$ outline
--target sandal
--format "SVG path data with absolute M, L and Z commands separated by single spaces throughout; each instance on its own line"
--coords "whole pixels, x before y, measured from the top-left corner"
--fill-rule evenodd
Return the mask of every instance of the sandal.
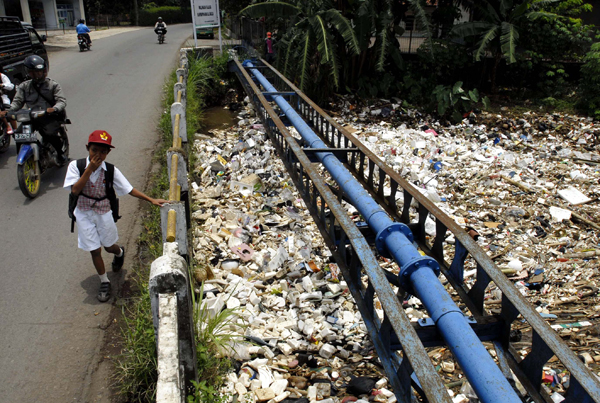
M 97 297 L 100 302 L 105 302 L 109 300 L 110 299 L 111 287 L 111 283 L 109 282 L 102 282 L 100 286 L 99 291 Z
M 124 247 L 121 246 L 120 248 L 122 252 L 122 256 L 120 257 L 115 256 L 112 263 L 112 270 L 113 272 L 117 272 L 121 270 L 123 266 L 125 256 L 125 252 Z

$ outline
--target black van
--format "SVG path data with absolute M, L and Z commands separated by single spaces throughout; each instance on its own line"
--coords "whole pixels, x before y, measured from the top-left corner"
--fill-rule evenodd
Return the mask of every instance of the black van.
M 40 37 L 32 25 L 26 22 L 21 22 L 18 17 L 12 17 L 0 16 L 0 65 L 5 73 L 15 85 L 21 82 L 26 78 L 27 72 L 22 63 L 27 56 L 35 54 L 43 58 L 49 67 L 47 52 L 43 42 L 47 41 L 45 34 Z

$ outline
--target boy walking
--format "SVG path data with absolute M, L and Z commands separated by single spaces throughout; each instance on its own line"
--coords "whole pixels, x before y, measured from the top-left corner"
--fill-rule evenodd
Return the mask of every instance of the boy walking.
M 125 254 L 124 248 L 116 243 L 118 239 L 118 233 L 111 209 L 111 201 L 106 189 L 106 181 L 108 169 L 114 169 L 113 180 L 113 188 L 117 196 L 128 194 L 140 199 L 148 201 L 156 206 L 161 206 L 169 201 L 162 199 L 154 199 L 135 189 L 118 169 L 105 162 L 107 156 L 113 147 L 112 138 L 106 131 L 96 130 L 90 134 L 86 148 L 89 154 L 85 163 L 85 169 L 81 175 L 76 160 L 69 164 L 64 184 L 64 188 L 69 187 L 73 195 L 79 195 L 77 206 L 74 211 L 78 230 L 78 247 L 91 253 L 92 260 L 100 279 L 100 286 L 97 298 L 101 303 L 110 300 L 111 284 L 106 273 L 104 262 L 101 255 L 102 246 L 108 252 L 114 254 L 112 265 L 113 272 L 119 272 L 123 265 Z

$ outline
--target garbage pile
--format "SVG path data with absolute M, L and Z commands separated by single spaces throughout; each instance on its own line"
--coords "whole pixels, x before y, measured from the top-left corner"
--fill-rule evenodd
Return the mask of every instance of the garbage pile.
M 463 227 L 473 229 L 479 234 L 478 243 L 575 352 L 595 374 L 600 375 L 600 335 L 598 296 L 600 243 L 598 237 L 600 226 L 600 154 L 597 147 L 600 142 L 600 127 L 592 118 L 560 114 L 541 114 L 526 112 L 519 116 L 513 114 L 469 113 L 461 123 L 452 125 L 403 107 L 400 100 L 382 100 L 379 104 L 357 108 L 354 98 L 346 97 L 334 106 L 332 114 L 337 121 Z M 568 387 L 569 378 L 553 357 L 544 369 L 543 381 L 555 394 L 553 400 L 562 401 L 560 394 Z M 501 292 L 492 286 L 487 291 L 485 308 L 492 313 L 500 313 Z M 512 327 L 522 336 L 520 353 L 524 358 L 530 351 L 531 335 L 527 323 Z M 471 287 L 476 268 L 472 260 L 465 274 L 467 285 Z M 425 229 L 430 237 L 435 236 L 435 224 L 429 219 Z M 454 253 L 450 236 L 445 254 L 450 260 Z
M 243 364 L 239 370 L 229 375 L 228 386 L 223 392 L 244 402 L 312 402 L 318 400 L 325 403 L 357 400 L 361 395 L 375 397 L 377 402 L 393 402 L 397 400 L 389 389 L 360 315 L 337 265 L 330 260 L 331 255 L 309 213 L 269 141 L 265 140 L 263 128 L 249 109 L 242 112 L 238 127 L 228 131 L 214 130 L 211 136 L 197 135 L 193 147 L 197 158 L 192 186 L 194 232 L 193 249 L 198 268 L 194 274 L 198 283 L 204 281 L 202 304 L 213 318 L 225 308 L 232 309 L 247 327 L 237 328 L 243 337 L 227 353 Z
M 213 130 L 210 136 L 197 135 L 193 147 L 196 157 L 192 185 L 194 233 L 193 252 L 198 267 L 195 275 L 198 282 L 204 281 L 203 305 L 213 316 L 225 308 L 233 309 L 246 327 L 238 329 L 243 336 L 230 353 L 242 366 L 229 376 L 225 393 L 243 402 L 396 402 L 367 335 L 366 328 L 343 279 L 286 170 L 269 141 L 250 103 L 239 114 L 238 126 L 227 130 Z M 478 231 L 480 245 L 596 374 L 600 363 L 598 288 L 599 275 L 596 258 L 600 253 L 597 199 L 600 195 L 600 156 L 596 151 L 600 130 L 589 119 L 564 115 L 537 115 L 529 112 L 520 117 L 471 113 L 462 123 L 452 126 L 402 107 L 398 99 L 365 108 L 352 107 L 354 100 L 348 97 L 332 107 L 335 119 L 460 224 Z M 427 350 L 455 402 L 477 402 L 456 361 L 445 347 Z M 553 358 L 544 369 L 544 380 L 556 402 L 560 402 L 570 377 Z M 530 335 L 526 322 L 512 327 L 522 340 L 514 342 L 524 358 L 530 350 Z M 407 314 L 415 321 L 427 314 L 416 297 L 405 300 Z M 485 308 L 493 313 L 499 310 L 501 293 L 492 286 L 487 291 Z M 467 262 L 466 283 L 473 281 L 475 264 Z M 435 222 L 429 221 L 426 230 L 432 238 L 435 234 Z M 453 256 L 453 248 L 448 244 L 447 256 Z

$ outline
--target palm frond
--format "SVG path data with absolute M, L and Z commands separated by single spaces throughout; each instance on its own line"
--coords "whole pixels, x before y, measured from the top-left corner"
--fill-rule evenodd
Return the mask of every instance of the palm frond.
M 331 53 L 329 62 L 330 74 L 333 80 L 336 91 L 340 85 L 340 67 L 341 67 L 339 58 L 334 46 L 333 45 L 333 38 L 329 33 L 326 38 L 326 39 L 330 44 Z
M 327 40 L 327 29 L 326 24 L 322 17 L 318 14 L 308 19 L 314 33 L 318 51 L 321 57 L 321 63 L 329 62 L 331 50 L 329 47 L 329 44 Z
M 387 53 L 387 49 L 389 45 L 390 35 L 389 30 L 383 28 L 378 34 L 376 46 L 376 71 L 383 72 L 384 70 L 384 64 L 386 59 Z
M 500 0 L 499 7 L 500 15 L 504 18 L 506 18 L 513 6 L 513 1 L 511 0 Z
M 501 27 L 501 34 L 500 38 L 501 48 L 502 53 L 507 59 L 507 63 L 510 64 L 516 62 L 515 52 L 516 44 L 518 40 L 519 36 L 518 32 L 515 26 L 508 22 L 502 22 Z
M 540 18 L 546 18 L 552 20 L 558 19 L 562 17 L 554 13 L 542 11 L 535 11 L 527 14 L 527 17 L 532 20 L 536 20 Z
M 272 17 L 281 17 L 286 18 L 296 16 L 301 14 L 302 10 L 298 7 L 292 4 L 284 2 L 264 2 L 250 5 L 240 11 L 239 14 L 250 18 L 259 18 L 267 16 Z
M 451 30 L 451 34 L 462 38 L 466 38 L 474 36 L 479 36 L 484 32 L 488 32 L 492 28 L 496 27 L 496 25 L 488 22 L 474 21 L 476 22 L 467 22 L 455 25 Z
M 297 36 L 298 35 L 293 35 L 289 40 L 288 44 L 287 42 L 287 47 L 285 51 L 285 55 L 283 65 L 283 75 L 287 77 L 288 70 L 290 69 L 290 65 L 294 48 L 294 41 L 296 40 Z
M 524 1 L 524 2 L 515 7 L 513 11 L 510 15 L 510 20 L 514 20 L 519 18 L 526 14 L 529 9 L 530 5 L 529 1 Z
M 331 22 L 335 26 L 337 30 L 344 40 L 351 52 L 355 54 L 359 54 L 360 52 L 358 40 L 355 32 L 350 21 L 341 14 L 338 10 L 334 9 L 330 9 L 323 13 Z
M 531 4 L 533 8 L 540 9 L 538 8 L 548 7 L 559 3 L 564 0 L 534 0 Z
M 369 6 L 372 2 L 366 2 L 361 2 L 361 3 L 355 16 L 352 21 L 354 25 L 354 30 L 359 41 L 359 48 L 364 51 L 369 47 L 372 34 L 375 30 L 375 22 L 374 17 L 376 14 L 370 12 Z
M 408 0 L 409 8 L 413 11 L 417 25 L 418 29 L 425 32 L 425 35 L 428 39 L 433 37 L 431 25 L 423 4 L 422 0 Z
M 310 32 L 307 31 L 305 34 L 302 45 L 303 45 L 300 63 L 300 89 L 304 92 L 306 83 L 308 83 L 309 79 L 308 75 L 310 64 L 310 50 L 311 46 L 310 39 Z
M 501 18 L 497 11 L 489 1 L 485 1 L 481 2 L 476 2 L 475 7 L 478 11 L 478 12 L 482 14 L 482 19 L 489 21 L 501 22 Z
M 477 48 L 474 54 L 474 59 L 479 62 L 483 56 L 484 56 L 485 52 L 488 48 L 491 41 L 495 39 L 498 35 L 498 27 L 494 25 L 488 30 L 477 45 Z

